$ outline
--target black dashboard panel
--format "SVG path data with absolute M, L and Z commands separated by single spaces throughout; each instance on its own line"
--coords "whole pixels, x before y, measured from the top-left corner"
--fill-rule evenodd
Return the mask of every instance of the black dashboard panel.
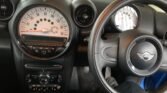
M 13 55 L 11 46 L 11 42 L 10 38 L 11 39 L 8 31 L 7 24 L 8 23 L 0 22 L 0 71 L 1 75 L 0 79 L 1 85 L 0 84 L 1 89 L 0 87 L 0 92 L 5 93 L 9 93 L 13 91 L 17 91 L 18 87 L 17 77 L 16 70 L 14 65 L 15 65 L 13 58 Z
M 9 73 L 11 70 L 11 73 L 8 78 L 5 78 L 4 82 L 10 79 L 11 80 L 13 79 L 14 80 L 10 82 L 16 81 L 15 83 L 13 84 L 18 83 L 15 79 L 17 79 L 13 77 L 12 79 L 10 77 L 15 76 L 18 75 L 19 82 L 20 85 L 23 93 L 31 91 L 32 92 L 37 92 L 35 91 L 41 92 L 38 90 L 44 91 L 48 89 L 46 88 L 52 88 L 51 90 L 52 92 L 59 91 L 57 88 L 63 88 L 59 92 L 66 92 L 68 89 L 72 68 L 75 62 L 80 66 L 84 65 L 88 65 L 87 54 L 87 44 L 88 40 L 86 40 L 89 35 L 95 20 L 102 11 L 112 0 L 88 0 L 88 3 L 91 2 L 89 5 L 94 8 L 93 9 L 94 13 L 93 19 L 91 24 L 87 26 L 83 26 L 77 25 L 74 19 L 75 16 L 73 15 L 74 11 L 73 9 L 72 2 L 74 0 L 11 0 L 15 6 L 14 12 L 15 12 L 14 16 L 10 17 L 13 19 L 9 20 L 6 20 L 0 21 L 0 29 L 1 33 L 0 42 L 0 53 L 1 51 L 0 58 L 4 61 L 0 61 L 8 66 L 2 68 L 6 69 L 7 70 L 1 70 L 6 72 L 3 73 Z M 38 5 L 45 5 L 54 7 L 58 9 L 62 12 L 63 12 L 70 22 L 72 29 L 71 31 L 74 33 L 72 37 L 70 46 L 64 54 L 54 59 L 46 60 L 35 59 L 30 57 L 25 54 L 17 44 L 19 39 L 15 37 L 17 30 L 16 28 L 18 24 L 19 19 L 26 9 L 31 8 L 31 6 L 35 6 Z M 76 0 L 76 1 L 80 2 L 85 0 Z M 16 86 L 12 86 L 14 90 Z M 8 22 L 9 24 L 9 29 L 8 26 Z M 15 66 L 16 68 L 16 73 L 15 70 Z M 10 36 L 9 34 L 10 31 Z M 38 78 L 33 78 L 36 77 Z M 50 79 L 53 78 L 55 79 Z M 56 79 L 56 84 L 55 82 Z M 45 85 L 47 86 L 42 86 Z
M 5 77 L 0 77 L 0 81 L 3 85 L 2 88 L 2 93 L 6 93 L 10 91 L 9 93 L 16 91 L 17 88 L 21 89 L 21 93 L 66 93 L 69 89 L 69 85 L 73 66 L 88 66 L 88 55 L 87 53 L 88 49 L 89 36 L 95 21 L 99 15 L 103 10 L 112 0 L 8 0 L 11 1 L 14 7 L 13 11 L 14 15 L 11 13 L 12 16 L 6 19 L 0 21 L 0 71 Z M 68 21 L 68 23 L 70 26 L 70 37 L 68 46 L 62 54 L 55 57 L 50 58 L 45 58 L 42 56 L 38 56 L 38 58 L 30 56 L 27 52 L 23 50 L 23 45 L 19 42 L 21 38 L 18 35 L 18 24 L 20 19 L 25 12 L 30 9 L 37 6 L 46 6 L 54 8 L 61 12 Z M 45 44 L 45 46 L 40 44 L 40 42 L 30 42 L 32 49 L 35 48 L 33 51 L 40 51 L 39 54 L 49 51 L 50 47 L 46 47 L 48 43 Z M 114 23 L 108 22 L 104 29 L 107 33 L 116 32 L 116 30 L 113 26 Z M 26 39 L 31 41 L 32 39 L 45 40 L 45 42 L 55 41 L 55 38 L 53 39 L 47 37 L 43 38 L 39 36 L 40 37 L 35 37 L 29 36 L 31 37 L 25 37 Z M 141 9 L 142 15 L 147 16 L 151 16 L 145 13 L 151 9 L 147 7 L 147 8 L 143 7 L 136 7 Z M 146 25 L 141 21 L 141 29 L 144 29 Z M 143 20 L 149 20 L 149 18 L 143 17 L 142 21 Z M 26 51 L 32 52 L 30 49 Z M 161 17 L 160 14 L 157 19 Z M 16 85 L 19 84 L 19 87 Z M 158 26 L 157 28 L 159 28 L 159 24 Z M 59 40 L 62 41 L 62 39 Z M 152 25 L 154 24 L 149 24 Z M 18 82 L 17 80 L 18 77 Z
M 45 1 L 41 0 L 26 0 L 24 1 L 20 1 L 18 5 L 15 13 L 12 19 L 10 20 L 9 25 L 9 29 L 12 40 L 12 43 L 17 72 L 23 90 L 21 91 L 28 93 L 39 93 L 43 92 L 46 93 L 61 92 L 66 92 L 68 88 L 71 75 L 72 67 L 74 59 L 74 54 L 75 56 L 74 50 L 76 46 L 76 37 L 78 32 L 75 25 L 74 24 L 71 17 L 71 11 L 70 6 L 68 0 L 63 1 L 57 0 L 58 1 L 48 0 Z M 17 31 L 18 24 L 17 24 L 20 17 L 26 10 L 26 9 L 30 9 L 33 6 L 39 6 L 37 5 L 44 6 L 48 6 L 53 7 L 58 10 L 61 11 L 68 20 L 71 29 L 70 30 L 71 32 L 70 37 L 68 51 L 66 48 L 66 52 L 62 55 L 55 58 L 49 59 L 45 59 L 42 57 L 37 59 L 37 58 L 29 56 L 22 49 L 22 45 L 17 41 L 20 41 L 20 38 L 18 36 L 18 29 Z M 44 45 L 38 45 L 41 49 L 41 51 L 46 51 L 44 50 L 43 49 Z M 45 42 L 50 42 L 50 39 L 46 40 Z M 42 39 L 43 38 L 39 39 L 42 40 Z M 47 50 L 49 49 L 48 47 Z

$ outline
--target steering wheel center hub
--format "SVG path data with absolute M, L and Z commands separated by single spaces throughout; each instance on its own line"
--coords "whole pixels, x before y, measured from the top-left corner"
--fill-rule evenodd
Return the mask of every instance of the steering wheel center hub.
M 129 69 L 132 73 L 137 75 L 140 76 L 147 76 L 152 74 L 158 70 L 161 63 L 162 53 L 163 48 L 162 47 L 161 43 L 158 39 L 153 36 L 145 35 L 143 35 L 138 37 L 133 40 L 132 41 L 129 45 L 127 49 L 126 56 L 126 61 L 128 68 L 125 69 Z
M 136 43 L 132 49 L 131 53 L 130 54 L 130 58 L 132 63 L 136 68 L 141 69 L 143 70 L 148 69 L 152 67 L 156 64 L 157 59 L 157 55 L 158 53 L 156 48 L 152 43 L 144 41 L 145 42 Z

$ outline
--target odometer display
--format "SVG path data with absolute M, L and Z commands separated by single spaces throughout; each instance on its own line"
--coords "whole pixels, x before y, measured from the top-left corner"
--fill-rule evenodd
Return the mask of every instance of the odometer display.
M 22 16 L 20 21 L 19 24 L 19 34 L 21 37 L 28 36 L 41 36 L 41 38 L 44 37 L 61 38 L 65 38 L 63 39 L 68 40 L 69 38 L 69 26 L 67 21 L 63 15 L 58 11 L 57 10 L 50 7 L 34 7 L 29 10 Z

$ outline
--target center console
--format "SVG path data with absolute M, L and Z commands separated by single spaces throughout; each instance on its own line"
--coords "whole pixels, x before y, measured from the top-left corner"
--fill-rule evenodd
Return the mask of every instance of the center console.
M 20 82 L 20 88 L 21 92 L 19 93 L 67 93 L 69 87 L 72 70 L 73 66 L 74 56 L 75 55 L 73 51 L 75 50 L 68 51 L 70 52 L 68 53 L 60 58 L 59 58 L 52 60 L 44 60 L 46 61 L 36 60 L 30 59 L 24 55 L 20 52 L 18 52 L 18 48 L 16 47 L 12 47 L 14 48 L 14 52 L 16 64 L 16 68 L 18 76 L 18 78 Z
M 64 82 L 63 82 L 64 80 L 62 70 L 63 70 L 63 66 L 61 65 L 44 66 L 33 65 L 25 65 L 26 72 L 25 81 L 26 86 L 27 90 L 28 90 L 32 93 L 62 93 L 63 91 L 64 86 Z
M 68 0 L 20 0 L 17 6 L 15 13 L 9 23 L 9 29 L 12 40 L 13 53 L 15 61 L 16 68 L 20 85 L 21 93 L 66 93 L 68 90 L 72 71 L 75 53 L 75 49 L 77 37 L 78 33 L 76 27 L 73 22 L 71 17 L 71 11 L 70 7 Z

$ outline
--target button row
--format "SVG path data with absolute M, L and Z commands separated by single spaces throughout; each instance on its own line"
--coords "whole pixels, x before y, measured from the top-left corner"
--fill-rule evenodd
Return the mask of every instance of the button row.
M 44 84 L 42 82 L 46 81 L 47 82 L 46 85 L 47 83 L 52 84 L 56 84 L 54 83 L 58 84 L 56 83 L 61 84 L 63 82 L 63 78 L 62 75 L 58 74 L 59 75 L 49 75 L 44 77 L 48 77 L 47 78 L 41 77 L 38 75 L 33 75 L 27 74 L 25 79 L 28 84 L 42 84 L 40 83 Z
M 61 90 L 61 86 L 59 85 L 30 85 L 29 89 L 33 92 L 45 93 L 48 92 L 56 92 Z
M 43 56 L 48 56 L 52 55 L 50 56 L 61 53 L 63 50 L 64 52 L 64 48 L 62 47 L 56 47 L 58 48 L 54 47 L 42 47 L 32 46 L 28 46 L 29 49 L 36 54 Z

